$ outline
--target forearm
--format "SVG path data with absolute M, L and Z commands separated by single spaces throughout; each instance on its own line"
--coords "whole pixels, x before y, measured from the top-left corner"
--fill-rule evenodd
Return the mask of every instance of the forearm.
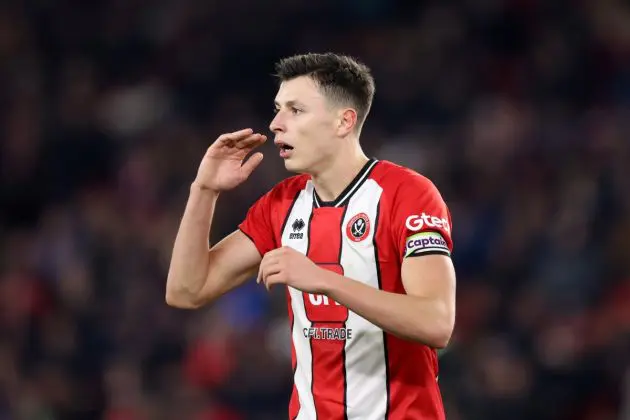
M 447 303 L 440 299 L 387 292 L 379 290 L 359 282 L 322 269 L 322 275 L 328 276 L 325 282 L 327 289 L 324 293 L 330 298 L 383 329 L 402 338 L 419 342 L 435 348 L 442 348 L 447 345 L 453 329 L 454 319 L 454 311 Z
M 167 303 L 177 306 L 192 304 L 202 289 L 207 278 L 209 267 L 209 234 L 218 194 L 212 191 L 204 190 L 193 184 L 190 189 L 190 194 L 187 203 L 174 244 L 167 280 L 166 291 L 166 297 Z

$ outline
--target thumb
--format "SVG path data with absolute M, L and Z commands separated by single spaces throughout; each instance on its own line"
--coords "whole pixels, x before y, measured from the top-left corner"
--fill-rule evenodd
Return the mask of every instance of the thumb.
M 241 167 L 241 172 L 244 179 L 248 178 L 258 165 L 262 162 L 263 158 L 263 153 L 257 152 L 252 155 Z

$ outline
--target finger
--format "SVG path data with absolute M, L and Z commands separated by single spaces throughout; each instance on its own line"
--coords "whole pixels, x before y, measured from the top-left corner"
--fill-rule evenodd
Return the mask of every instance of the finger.
M 218 141 L 225 144 L 231 144 L 236 141 L 250 136 L 253 132 L 252 128 L 248 128 L 230 133 L 225 133 L 219 136 L 217 140 Z
M 259 267 L 256 282 L 258 284 L 260 284 L 262 280 L 265 266 L 266 264 L 266 260 L 264 255 L 259 265 Z
M 266 271 L 272 262 L 268 257 L 268 253 L 264 255 L 259 266 L 259 268 L 256 282 L 259 284 L 259 283 L 264 282 L 265 275 Z
M 245 163 L 243 163 L 240 169 L 241 173 L 241 176 L 243 180 L 247 179 L 256 168 L 262 162 L 263 158 L 263 153 L 257 152 L 250 157 Z
M 280 265 L 276 263 L 272 264 L 269 264 L 265 267 L 263 272 L 261 276 L 261 281 L 266 285 L 270 276 L 272 276 L 280 274 L 282 270 L 281 269 Z
M 283 277 L 280 273 L 275 273 L 277 274 L 272 274 L 268 276 L 265 282 L 265 286 L 268 292 L 269 291 L 270 291 L 273 286 L 277 284 L 284 284 Z
M 267 136 L 257 133 L 251 135 L 244 138 L 239 139 L 235 141 L 235 146 L 239 149 L 252 149 L 261 145 L 267 140 Z

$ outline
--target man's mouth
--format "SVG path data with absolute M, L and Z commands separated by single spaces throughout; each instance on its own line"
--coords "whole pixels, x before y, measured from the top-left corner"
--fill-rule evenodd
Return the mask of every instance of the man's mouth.
M 280 151 L 280 157 L 284 159 L 288 159 L 291 155 L 292 153 L 293 147 L 285 143 L 281 142 L 277 142 L 276 144 Z
M 278 147 L 283 151 L 293 150 L 293 147 L 285 143 L 280 142 L 279 144 L 278 142 Z

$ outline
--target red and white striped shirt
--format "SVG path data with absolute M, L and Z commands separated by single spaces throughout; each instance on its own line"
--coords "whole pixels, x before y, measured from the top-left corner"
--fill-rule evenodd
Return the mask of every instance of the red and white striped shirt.
M 431 181 L 411 170 L 386 161 L 373 160 L 368 162 L 352 182 L 334 202 L 323 202 L 318 196 L 309 175 L 300 175 L 282 181 L 254 204 L 239 227 L 253 242 L 261 254 L 282 246 L 288 246 L 306 255 L 320 266 L 384 291 L 405 294 L 401 278 L 401 266 L 404 258 L 437 253 L 449 255 L 452 249 L 450 214 L 439 192 Z M 395 337 L 326 296 L 309 294 L 287 287 L 288 308 L 292 329 L 292 361 L 294 373 L 294 384 L 289 410 L 289 418 L 301 420 L 343 420 L 347 419 L 382 420 L 445 419 L 444 410 L 437 381 L 438 363 L 436 350 L 424 345 Z

